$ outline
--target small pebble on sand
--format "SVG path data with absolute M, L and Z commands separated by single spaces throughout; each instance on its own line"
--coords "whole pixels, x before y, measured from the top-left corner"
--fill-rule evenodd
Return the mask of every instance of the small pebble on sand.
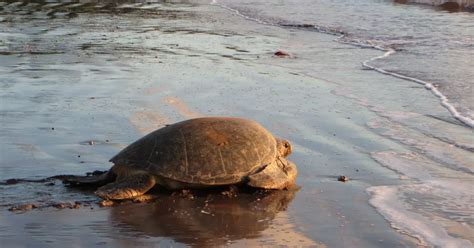
M 104 200 L 100 202 L 97 204 L 101 207 L 106 207 L 113 206 L 114 204 L 114 202 L 109 200 Z
M 346 182 L 349 181 L 349 178 L 346 176 L 343 175 L 338 177 L 338 181 L 342 182 Z
M 284 51 L 279 50 L 275 52 L 274 55 L 280 57 L 289 57 L 290 55 L 290 54 Z
M 62 209 L 66 208 L 66 205 L 64 203 L 56 203 L 51 206 L 58 209 Z

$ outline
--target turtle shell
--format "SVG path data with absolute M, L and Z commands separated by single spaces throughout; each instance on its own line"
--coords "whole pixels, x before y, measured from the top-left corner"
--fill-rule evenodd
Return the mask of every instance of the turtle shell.
M 113 163 L 132 167 L 181 182 L 205 185 L 223 185 L 241 182 L 245 176 L 274 161 L 277 155 L 276 141 L 272 134 L 259 124 L 253 121 L 239 118 L 219 117 L 207 117 L 188 120 L 170 125 L 157 130 L 136 141 L 124 149 L 111 159 Z

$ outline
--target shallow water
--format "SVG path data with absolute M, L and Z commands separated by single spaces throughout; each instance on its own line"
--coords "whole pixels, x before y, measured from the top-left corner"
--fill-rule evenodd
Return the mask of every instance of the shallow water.
M 289 27 L 301 28 L 311 31 L 328 32 L 340 36 L 339 41 L 366 47 L 376 47 L 383 49 L 397 51 L 393 54 L 369 63 L 378 68 L 432 84 L 444 94 L 461 115 L 468 118 L 467 123 L 474 125 L 473 77 L 474 55 L 474 42 L 473 13 L 465 12 L 451 12 L 432 7 L 398 4 L 393 1 L 376 1 L 372 0 L 356 1 L 332 1 L 328 0 L 318 1 L 284 1 L 273 2 L 253 0 L 236 1 L 218 0 L 216 2 L 239 12 L 243 15 L 266 23 Z
M 472 179 L 472 131 L 454 118 L 429 91 L 412 83 L 368 70 L 362 70 L 360 63 L 384 53 L 333 41 L 335 36 L 256 23 L 217 5 L 176 3 L 102 5 L 92 4 L 2 4 L 0 76 L 1 94 L 1 150 L 0 181 L 12 178 L 38 179 L 57 174 L 77 174 L 109 168 L 108 159 L 125 146 L 144 134 L 168 123 L 204 115 L 233 115 L 257 120 L 278 136 L 290 139 L 296 151 L 289 158 L 298 165 L 299 173 L 297 184 L 303 188 L 296 192 L 280 192 L 266 201 L 263 208 L 254 196 L 244 194 L 237 198 L 218 198 L 205 210 L 205 198 L 192 199 L 164 196 L 153 204 L 132 204 L 109 208 L 98 208 L 93 202 L 99 200 L 89 191 L 84 192 L 65 188 L 56 180 L 54 186 L 46 183 L 25 183 L 1 185 L 0 240 L 10 246 L 61 246 L 65 241 L 78 246 L 122 245 L 127 246 L 185 246 L 220 245 L 239 246 L 278 245 L 348 247 L 410 247 L 419 244 L 472 246 L 472 193 L 466 188 Z M 45 204 L 52 202 L 72 202 L 77 200 L 91 203 L 90 207 L 61 210 L 42 208 L 23 213 L 11 213 L 6 210 L 10 206 L 33 201 Z M 281 49 L 294 55 L 289 58 L 277 58 L 272 53 Z M 336 181 L 338 175 L 346 175 L 351 179 L 347 184 Z M 426 226 L 425 234 L 413 227 L 420 224 Z M 399 202 L 396 215 L 389 207 Z

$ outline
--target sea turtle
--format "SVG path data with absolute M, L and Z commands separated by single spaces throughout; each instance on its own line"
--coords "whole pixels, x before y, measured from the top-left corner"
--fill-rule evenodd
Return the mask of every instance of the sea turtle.
M 297 173 L 296 165 L 284 158 L 293 151 L 288 141 L 276 138 L 257 122 L 240 118 L 224 117 L 204 117 L 179 122 L 154 131 L 131 144 L 109 160 L 115 164 L 108 172 L 101 175 L 77 177 L 66 180 L 65 184 L 76 185 L 100 185 L 95 194 L 104 199 L 115 200 L 132 199 L 142 195 L 155 186 L 163 186 L 169 189 L 196 189 L 227 185 L 244 184 L 257 188 L 270 189 L 284 189 L 290 187 L 294 183 Z

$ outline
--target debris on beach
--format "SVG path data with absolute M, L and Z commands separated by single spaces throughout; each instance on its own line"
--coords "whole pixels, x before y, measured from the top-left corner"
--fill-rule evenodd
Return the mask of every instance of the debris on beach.
M 14 212 L 24 212 L 29 211 L 33 209 L 42 209 L 52 207 L 58 209 L 67 209 L 65 208 L 72 209 L 78 209 L 81 207 L 82 203 L 78 201 L 73 202 L 75 203 L 67 202 L 51 202 L 44 204 L 33 203 L 29 203 L 13 206 L 8 209 L 9 211 Z
M 17 184 L 19 181 L 20 180 L 16 179 L 12 178 L 14 179 L 7 179 L 5 182 L 5 184 L 9 185 L 13 184 Z
M 89 176 L 98 176 L 103 174 L 107 172 L 108 171 L 104 171 L 96 170 L 92 172 L 87 172 L 86 175 Z
M 101 207 L 109 207 L 114 205 L 114 201 L 108 200 L 104 200 L 102 201 L 101 201 L 97 204 Z
M 350 180 L 349 179 L 347 176 L 342 175 L 338 177 L 338 181 L 342 182 L 346 182 Z
M 64 203 L 56 203 L 51 206 L 58 209 L 63 209 L 67 207 L 68 206 Z
M 222 190 L 221 195 L 226 196 L 230 198 L 232 198 L 237 197 L 238 193 L 238 188 L 234 185 L 230 185 L 228 190 L 223 191 Z
M 14 206 L 8 209 L 9 211 L 14 212 L 21 211 L 23 212 L 31 210 L 35 208 L 37 208 L 38 207 L 34 204 L 24 204 L 22 205 Z
M 43 206 L 42 208 L 49 207 L 53 207 L 57 209 L 67 209 L 65 208 L 72 209 L 79 209 L 81 207 L 82 203 L 78 201 L 73 202 L 75 203 L 67 202 L 60 202 L 52 203 L 48 205 Z
M 281 50 L 279 50 L 275 52 L 274 55 L 280 57 L 289 57 L 290 55 L 289 53 Z
M 172 196 L 176 196 L 184 198 L 193 199 L 195 198 L 191 191 L 187 189 L 181 189 L 183 190 L 173 192 L 171 195 Z

